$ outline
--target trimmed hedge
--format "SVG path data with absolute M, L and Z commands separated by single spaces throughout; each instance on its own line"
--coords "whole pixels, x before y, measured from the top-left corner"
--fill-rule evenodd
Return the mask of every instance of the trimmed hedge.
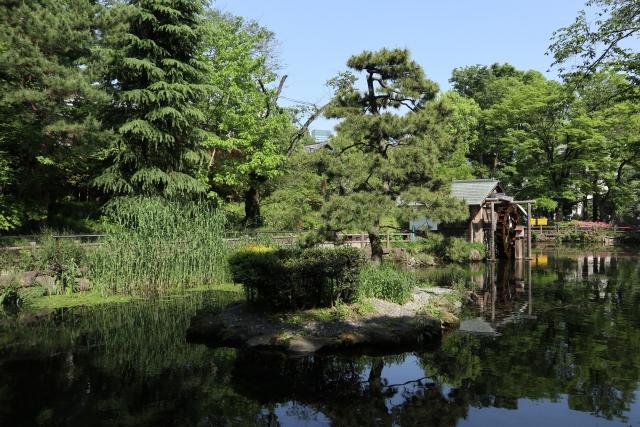
M 333 306 L 338 301 L 349 303 L 355 301 L 357 294 L 359 272 L 364 264 L 364 259 L 360 251 L 354 248 L 318 249 L 274 249 L 261 246 L 250 246 L 236 252 L 229 257 L 230 269 L 234 281 L 243 284 L 247 298 L 251 302 L 275 310 L 283 310 Z

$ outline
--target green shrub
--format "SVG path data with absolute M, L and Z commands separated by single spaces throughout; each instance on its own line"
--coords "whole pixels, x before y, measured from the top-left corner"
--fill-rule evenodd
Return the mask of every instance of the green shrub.
M 444 238 L 441 234 L 430 232 L 424 236 L 412 241 L 407 241 L 396 244 L 397 247 L 405 248 L 411 255 L 426 254 L 433 255 L 437 254 L 442 250 Z
M 0 291 L 0 306 L 4 308 L 18 308 L 22 306 L 24 302 L 23 298 L 19 291 L 19 287 L 18 282 L 14 280 L 6 287 Z
M 472 243 L 467 242 L 465 239 L 456 237 L 449 237 L 444 242 L 444 260 L 449 262 L 460 263 L 471 262 L 471 254 L 473 250 L 478 250 L 481 259 L 485 257 L 485 249 L 483 244 L 478 242 Z
M 365 267 L 360 274 L 359 283 L 359 297 L 372 297 L 386 300 L 400 304 L 404 304 L 410 299 L 412 290 L 418 283 L 416 276 L 411 272 L 398 269 L 393 263 L 383 263 L 378 265 L 374 264 L 370 264 Z
M 86 250 L 75 240 L 68 238 L 61 238 L 55 239 L 50 231 L 46 231 L 42 236 L 40 243 L 40 247 L 34 254 L 34 265 L 32 268 L 47 274 L 55 275 L 61 283 L 61 289 L 73 289 L 79 270 L 81 266 L 86 266 L 87 258 Z
M 230 270 L 234 281 L 243 284 L 247 298 L 251 302 L 276 310 L 281 310 L 331 306 L 340 301 L 350 303 L 356 299 L 359 272 L 364 262 L 362 254 L 355 248 L 315 249 L 273 249 L 259 245 L 242 248 L 231 255 L 229 260 Z

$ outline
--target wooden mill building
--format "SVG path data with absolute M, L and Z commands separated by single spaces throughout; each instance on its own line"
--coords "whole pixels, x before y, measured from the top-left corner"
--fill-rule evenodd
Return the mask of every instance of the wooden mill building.
M 452 195 L 467 205 L 469 214 L 467 219 L 456 223 L 434 224 L 427 219 L 412 221 L 412 229 L 426 226 L 434 230 L 436 229 L 446 235 L 463 237 L 470 242 L 482 242 L 487 248 L 489 254 L 493 253 L 503 258 L 510 258 L 514 255 L 522 257 L 523 249 L 519 254 L 515 254 L 516 239 L 526 239 L 528 252 L 530 254 L 530 232 L 526 218 L 529 218 L 532 201 L 517 202 L 511 197 L 506 194 L 500 182 L 494 179 L 475 179 L 471 180 L 456 180 L 452 182 Z M 527 209 L 522 208 L 521 204 L 527 205 Z

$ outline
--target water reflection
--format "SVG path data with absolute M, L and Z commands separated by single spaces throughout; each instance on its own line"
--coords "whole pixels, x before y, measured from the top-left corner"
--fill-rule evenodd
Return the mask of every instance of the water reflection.
M 446 336 L 437 350 L 391 355 L 319 355 L 289 359 L 279 354 L 217 349 L 186 343 L 184 332 L 192 315 L 200 308 L 217 309 L 238 297 L 223 293 L 196 297 L 78 310 L 65 310 L 38 317 L 0 319 L 0 425 L 22 426 L 43 425 L 264 426 L 333 425 L 337 426 L 566 425 L 634 425 L 640 423 L 640 408 L 636 399 L 640 370 L 640 269 L 637 257 L 623 252 L 540 252 L 531 262 L 424 271 L 434 281 L 465 281 L 477 294 L 477 304 L 464 312 L 464 320 L 476 325 Z

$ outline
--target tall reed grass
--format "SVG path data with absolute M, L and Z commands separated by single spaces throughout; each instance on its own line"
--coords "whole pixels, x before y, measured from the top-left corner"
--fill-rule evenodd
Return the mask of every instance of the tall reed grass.
M 155 198 L 122 198 L 109 206 L 106 212 L 113 229 L 96 249 L 90 253 L 89 278 L 94 289 L 110 292 L 141 295 L 160 294 L 170 290 L 223 282 L 227 276 L 226 254 L 223 238 L 225 220 L 223 214 L 204 202 L 183 203 Z

